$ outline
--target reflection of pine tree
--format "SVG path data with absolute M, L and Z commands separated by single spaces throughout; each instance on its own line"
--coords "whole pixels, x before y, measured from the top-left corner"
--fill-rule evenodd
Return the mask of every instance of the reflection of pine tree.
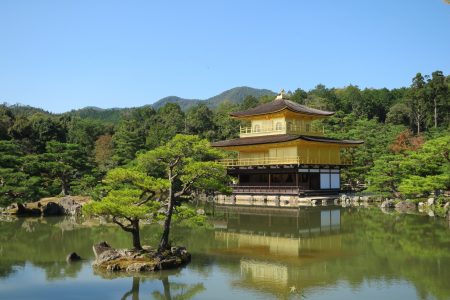
M 158 291 L 153 291 L 152 295 L 155 299 L 174 300 L 180 300 L 191 299 L 200 293 L 206 290 L 203 284 L 201 283 L 191 285 L 182 283 L 170 283 L 168 277 L 161 278 L 162 284 L 163 282 L 164 294 Z
M 133 277 L 132 286 L 132 288 L 122 296 L 121 300 L 125 300 L 126 299 L 131 295 L 132 295 L 132 300 L 139 300 L 139 296 L 140 282 L 141 279 L 138 277 Z

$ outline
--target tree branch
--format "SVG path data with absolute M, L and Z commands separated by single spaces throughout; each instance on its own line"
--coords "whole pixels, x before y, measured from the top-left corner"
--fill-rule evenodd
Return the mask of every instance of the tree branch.
M 140 206 L 148 202 L 151 198 L 155 196 L 156 192 L 152 191 L 148 193 L 150 194 L 146 196 L 141 200 L 141 201 L 133 205 L 137 206 Z
M 118 221 L 116 217 L 114 216 L 112 219 L 113 223 L 114 223 L 120 226 L 121 228 L 122 229 L 127 232 L 131 232 L 132 230 L 133 229 L 125 225 L 119 221 Z M 125 219 L 129 220 L 128 218 Z
M 175 197 L 179 197 L 181 196 L 189 190 L 192 185 L 193 185 L 195 181 L 201 177 L 203 176 L 199 175 L 196 175 L 198 176 L 194 176 L 191 181 L 190 181 L 185 184 L 180 192 L 175 193 Z

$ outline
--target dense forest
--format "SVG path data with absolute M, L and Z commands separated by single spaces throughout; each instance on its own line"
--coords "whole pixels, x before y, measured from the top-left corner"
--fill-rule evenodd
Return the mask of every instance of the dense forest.
M 88 195 L 94 193 L 98 184 L 110 168 L 129 164 L 140 152 L 148 151 L 164 144 L 178 133 L 194 134 L 212 141 L 238 137 L 240 123 L 228 116 L 230 112 L 247 109 L 274 99 L 274 94 L 268 90 L 266 95 L 245 97 L 243 101 L 226 100 L 197 101 L 183 110 L 179 104 L 168 101 L 156 108 L 150 106 L 119 110 L 115 109 L 107 110 L 107 116 L 93 108 L 82 113 L 75 111 L 63 114 L 52 114 L 36 108 L 17 105 L 0 104 L 0 207 L 11 203 L 33 201 L 42 197 L 66 194 Z M 345 154 L 352 159 L 353 165 L 344 171 L 342 181 L 344 189 L 366 189 L 399 197 L 419 197 L 431 192 L 450 189 L 450 76 L 446 76 L 439 70 L 429 75 L 415 74 L 410 86 L 396 89 L 362 89 L 352 85 L 342 88 L 330 88 L 320 85 L 309 91 L 299 89 L 288 93 L 291 100 L 308 106 L 337 112 L 334 116 L 315 125 L 324 128 L 327 136 L 338 138 L 363 139 L 365 144 Z

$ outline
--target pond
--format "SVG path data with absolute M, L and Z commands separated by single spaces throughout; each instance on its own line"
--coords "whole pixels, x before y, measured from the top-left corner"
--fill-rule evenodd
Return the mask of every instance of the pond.
M 193 255 L 192 262 L 180 270 L 135 276 L 96 272 L 90 265 L 93 259 L 92 244 L 105 240 L 116 248 L 130 246 L 130 237 L 113 224 L 99 224 L 92 220 L 79 221 L 68 218 L 34 218 L 12 219 L 4 218 L 0 222 L 0 299 L 216 299 L 450 299 L 450 228 L 447 220 L 425 216 L 382 212 L 377 208 L 327 206 L 296 209 L 267 210 L 248 208 L 230 209 L 216 209 L 210 220 L 212 226 L 205 228 L 174 227 L 172 239 L 177 245 L 185 245 Z M 142 231 L 143 243 L 156 245 L 160 232 L 159 226 L 144 226 Z M 69 264 L 65 262 L 66 255 L 74 251 L 85 259 L 79 263 Z

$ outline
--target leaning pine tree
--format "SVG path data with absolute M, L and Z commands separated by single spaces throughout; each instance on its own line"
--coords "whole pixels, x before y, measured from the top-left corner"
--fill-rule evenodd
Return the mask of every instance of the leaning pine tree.
M 162 236 L 158 248 L 159 253 L 169 248 L 169 236 L 172 216 L 184 210 L 177 210 L 178 205 L 187 200 L 193 195 L 203 192 L 212 192 L 216 191 L 227 192 L 229 180 L 225 168 L 214 160 L 221 157 L 221 153 L 210 147 L 208 141 L 195 136 L 187 135 L 177 135 L 165 145 L 142 154 L 131 164 L 132 168 L 117 168 L 110 170 L 104 180 L 106 195 L 99 201 L 91 202 L 83 207 L 84 213 L 88 215 L 98 215 L 109 216 L 115 224 L 132 235 L 134 250 L 142 250 L 139 227 L 140 220 L 153 221 L 164 220 Z
M 215 191 L 226 192 L 228 191 L 229 178 L 226 173 L 224 166 L 214 161 L 223 156 L 218 150 L 211 148 L 208 141 L 193 135 L 184 135 L 178 134 L 167 143 L 155 149 L 142 154 L 137 157 L 137 168 L 148 175 L 166 180 L 168 184 L 167 197 L 164 202 L 165 210 L 165 215 L 162 234 L 158 248 L 159 253 L 170 247 L 169 240 L 170 228 L 173 214 L 176 213 L 176 207 L 182 202 L 187 200 L 193 195 L 198 193 Z
M 164 179 L 154 178 L 136 169 L 118 168 L 109 171 L 104 180 L 106 195 L 99 201 L 94 201 L 84 206 L 83 210 L 86 215 L 98 215 L 111 217 L 112 221 L 125 231 L 132 235 L 133 247 L 136 250 L 142 250 L 140 238 L 140 220 L 144 219 L 149 220 L 151 219 L 158 220 L 159 209 L 161 208 L 161 200 L 169 186 L 168 181 Z

